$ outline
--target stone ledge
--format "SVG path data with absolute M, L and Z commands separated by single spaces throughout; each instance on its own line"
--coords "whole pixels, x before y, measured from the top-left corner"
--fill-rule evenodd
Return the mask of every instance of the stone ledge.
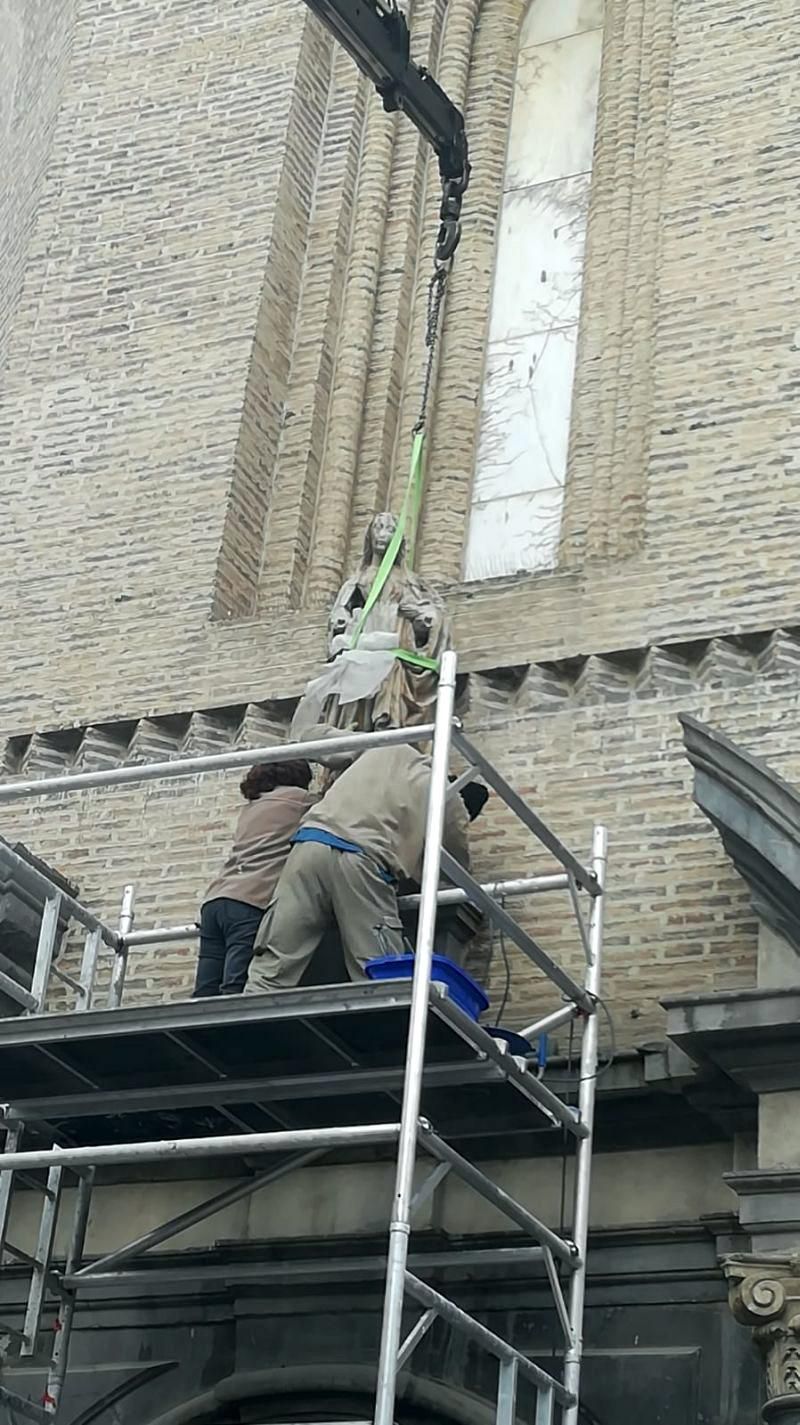
M 460 679 L 461 711 L 475 723 L 491 724 L 492 719 L 561 712 L 589 706 L 688 695 L 702 688 L 742 687 L 800 671 L 800 631 L 800 627 L 667 643 L 507 666 L 499 665 L 463 673 Z M 162 759 L 285 740 L 298 698 L 286 697 L 181 711 L 13 734 L 0 743 L 0 775 L 52 775 L 69 770 L 91 770 L 129 762 Z
M 751 1093 L 768 1093 L 800 1089 L 800 987 L 777 990 L 746 990 L 668 997 L 661 1000 L 667 1011 L 667 1031 L 669 1038 L 697 1064 L 719 1070 Z

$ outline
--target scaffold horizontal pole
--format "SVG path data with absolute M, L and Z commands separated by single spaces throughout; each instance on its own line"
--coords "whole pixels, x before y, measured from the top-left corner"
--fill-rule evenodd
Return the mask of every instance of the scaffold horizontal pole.
M 538 876 L 485 883 L 480 887 L 488 896 L 507 898 L 519 898 L 568 888 L 569 877 L 562 872 Z M 132 931 L 125 939 L 126 946 L 137 947 L 178 942 L 199 938 L 199 926 L 195 923 L 181 925 L 157 927 Z M 457 887 L 443 887 L 437 895 L 438 906 L 467 904 L 471 900 L 468 892 Z M 419 907 L 420 897 L 417 893 L 397 898 L 401 909 Z
M 575 1019 L 580 1012 L 574 1003 L 569 1003 L 532 1023 L 519 1031 L 522 1036 L 531 1040 L 541 1035 L 550 1033 Z
M 97 1271 L 94 1266 L 77 1276 L 63 1278 L 64 1287 L 96 1290 L 141 1287 L 147 1290 L 156 1285 L 168 1286 L 188 1282 L 215 1282 L 274 1281 L 284 1283 L 339 1281 L 346 1279 L 379 1278 L 386 1270 L 386 1253 L 365 1257 L 349 1257 L 331 1254 L 326 1257 L 291 1261 L 249 1261 L 225 1263 L 196 1261 L 160 1264 L 157 1260 L 150 1265 L 122 1269 Z M 440 1271 L 472 1273 L 476 1271 L 488 1271 L 505 1280 L 509 1271 L 516 1269 L 527 1271 L 543 1266 L 543 1248 L 518 1246 L 506 1248 L 484 1248 L 415 1253 L 409 1255 L 409 1265 L 416 1271 Z
M 151 1141 L 5 1153 L 0 1156 L 0 1173 L 19 1168 L 30 1170 L 56 1166 L 73 1168 L 221 1157 L 319 1148 L 334 1149 L 342 1147 L 389 1144 L 398 1141 L 399 1124 L 386 1124 L 289 1130 L 273 1132 Z
M 5 1123 L 37 1121 L 48 1118 L 89 1117 L 164 1109 L 195 1107 L 211 1108 L 249 1102 L 270 1103 L 302 1098 L 324 1098 L 372 1093 L 397 1094 L 403 1087 L 403 1069 L 399 1067 L 390 1069 L 355 1069 L 316 1074 L 240 1079 L 230 1078 L 212 1082 L 112 1090 L 17 1101 L 1 1110 Z M 473 1062 L 462 1060 L 448 1064 L 433 1064 L 426 1067 L 424 1081 L 426 1087 L 439 1089 L 459 1086 L 500 1082 L 505 1078 L 500 1064 L 477 1059 Z
M 0 786 L 0 803 L 70 791 L 142 783 L 156 780 L 177 779 L 209 772 L 227 770 L 258 763 L 283 762 L 298 759 L 313 761 L 343 753 L 365 751 L 380 747 L 429 741 L 433 733 L 433 724 L 405 728 L 392 728 L 370 733 L 352 734 L 332 738 L 267 746 L 160 762 L 133 764 L 90 772 L 8 782 Z

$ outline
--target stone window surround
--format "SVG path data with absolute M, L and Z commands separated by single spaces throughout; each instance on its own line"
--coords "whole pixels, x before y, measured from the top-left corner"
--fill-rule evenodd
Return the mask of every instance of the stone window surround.
M 669 100 L 673 0 L 607 0 L 597 130 L 567 476 L 558 565 L 553 572 L 503 576 L 475 585 L 461 579 L 471 491 L 462 471 L 473 470 L 494 264 L 497 222 L 523 0 L 453 0 L 444 25 L 444 6 L 430 0 L 428 27 L 415 28 L 415 56 L 432 65 L 457 102 L 463 102 L 477 163 L 468 198 L 465 239 L 450 280 L 429 429 L 426 508 L 421 541 L 421 570 L 464 598 L 488 588 L 519 594 L 521 586 L 567 613 L 587 575 L 593 581 L 612 563 L 636 556 L 641 551 L 645 505 L 660 197 Z M 406 475 L 410 431 L 424 363 L 423 339 L 427 257 L 438 195 L 418 172 L 403 212 L 391 201 L 375 267 L 376 294 L 371 312 L 360 314 L 370 325 L 363 403 L 388 411 L 379 432 L 369 409 L 349 438 L 349 470 L 342 470 L 335 443 L 337 410 L 353 419 L 353 373 L 333 362 L 321 472 L 312 504 L 331 512 L 326 494 L 336 482 L 336 501 L 349 515 L 349 528 L 340 520 L 334 549 L 320 550 L 328 529 L 319 520 L 302 535 L 288 537 L 283 519 L 278 548 L 270 534 L 276 517 L 270 509 L 260 588 L 236 608 L 214 612 L 227 619 L 288 609 L 311 611 L 327 604 L 357 546 L 367 505 L 396 504 Z M 357 238 L 367 197 L 374 206 L 376 182 L 390 199 L 400 160 L 418 144 L 410 126 L 387 123 L 378 106 L 367 103 L 352 232 Z M 390 302 L 391 283 L 380 274 L 401 237 L 412 250 L 411 277 L 399 291 L 393 369 L 377 373 L 374 343 L 380 321 L 381 279 Z M 348 331 L 348 288 L 345 280 L 335 326 Z M 351 270 L 363 268 L 363 255 L 354 241 L 348 259 Z M 295 351 L 303 347 L 303 330 L 295 329 Z

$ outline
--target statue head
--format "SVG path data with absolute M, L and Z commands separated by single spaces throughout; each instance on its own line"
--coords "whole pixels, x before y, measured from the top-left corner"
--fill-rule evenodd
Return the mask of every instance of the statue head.
M 367 529 L 364 540 L 363 563 L 366 566 L 380 561 L 388 548 L 397 528 L 397 519 L 391 512 L 385 511 L 377 514 L 373 517 Z M 405 540 L 403 540 L 398 551 L 398 559 L 402 560 L 405 555 Z

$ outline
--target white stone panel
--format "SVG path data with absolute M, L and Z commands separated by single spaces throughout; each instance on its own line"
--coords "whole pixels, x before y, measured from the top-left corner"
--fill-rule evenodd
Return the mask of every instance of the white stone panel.
M 511 119 L 505 188 L 518 188 L 591 171 L 601 58 L 601 32 L 596 30 L 520 51 Z
M 577 326 L 498 342 L 490 347 L 483 393 L 477 472 L 473 495 L 475 503 L 523 493 L 529 494 L 563 485 L 567 457 Z
M 590 178 L 586 175 L 557 181 L 508 193 L 503 200 L 489 338 L 491 344 L 513 337 L 571 325 L 578 321 L 579 313 Z
M 498 245 L 472 512 L 465 564 L 467 581 L 555 567 L 565 480 L 602 44 L 603 0 L 533 0 L 523 23 L 511 122 L 503 201 L 498 226 Z
M 531 0 L 522 25 L 520 40 L 521 49 L 555 40 L 579 32 L 601 28 L 604 20 L 604 0 Z
M 554 485 L 549 489 L 476 503 L 472 510 L 465 570 L 466 580 L 480 580 L 527 571 L 551 569 L 556 561 L 564 487 Z

